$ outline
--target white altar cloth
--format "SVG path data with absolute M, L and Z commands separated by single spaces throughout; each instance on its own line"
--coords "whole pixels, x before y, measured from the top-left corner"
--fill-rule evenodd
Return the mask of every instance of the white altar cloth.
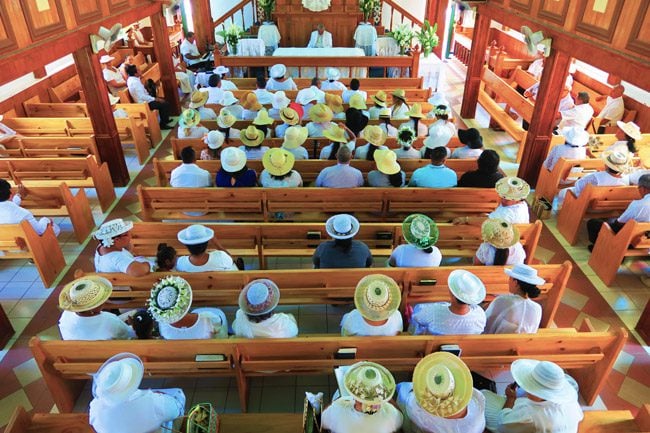
M 282 47 L 275 50 L 272 56 L 292 57 L 365 57 L 364 50 L 359 48 L 347 48 L 343 47 L 327 48 L 296 48 Z M 367 77 L 367 68 L 363 67 L 356 68 L 340 67 L 341 77 L 352 77 L 363 78 Z M 302 67 L 302 72 L 300 75 L 298 67 L 287 67 L 288 73 L 293 78 L 303 77 L 308 78 L 314 77 L 316 73 L 316 68 L 310 67 Z M 326 67 L 318 67 L 318 77 L 326 77 Z

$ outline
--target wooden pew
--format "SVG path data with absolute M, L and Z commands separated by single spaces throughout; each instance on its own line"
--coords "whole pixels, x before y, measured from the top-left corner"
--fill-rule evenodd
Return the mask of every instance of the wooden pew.
M 329 238 L 323 223 L 215 223 L 206 225 L 214 230 L 221 245 L 234 256 L 258 257 L 261 268 L 266 269 L 266 260 L 270 257 L 311 257 L 317 245 Z M 178 241 L 176 236 L 178 232 L 189 225 L 181 223 L 143 223 L 135 223 L 131 233 L 133 253 L 140 256 L 156 256 L 158 242 L 164 242 L 173 247 L 181 254 L 186 247 Z M 443 257 L 473 257 L 482 241 L 480 226 L 438 224 L 440 235 L 436 245 L 441 251 Z M 402 234 L 401 223 L 363 223 L 355 238 L 367 244 L 370 248 L 373 256 L 386 256 L 399 245 L 405 243 Z M 540 220 L 534 223 L 517 225 L 520 233 L 520 240 L 526 252 L 526 263 L 532 264 L 542 225 Z
M 614 233 L 608 224 L 604 224 L 600 231 L 588 263 L 600 278 L 609 286 L 614 282 L 619 266 L 625 257 L 645 257 L 649 255 L 650 243 L 650 223 L 640 223 L 630 219 L 618 233 Z
M 48 94 L 52 102 L 58 103 L 67 102 L 76 102 L 82 98 L 80 78 L 77 74 L 54 87 L 48 88 Z
M 511 87 L 515 88 L 520 87 L 524 89 L 527 89 L 539 82 L 532 75 L 518 66 L 514 70 L 511 76 L 508 80 Z
M 250 378 L 274 375 L 329 375 L 335 366 L 352 364 L 361 359 L 377 362 L 394 372 L 411 371 L 423 357 L 438 350 L 441 345 L 453 342 L 461 347 L 465 363 L 475 371 L 509 368 L 510 363 L 518 359 L 533 359 L 553 361 L 569 372 L 576 380 L 586 404 L 593 404 L 627 339 L 627 332 L 622 328 L 609 332 L 581 332 L 571 329 L 544 330 L 534 334 L 433 336 L 353 337 L 306 335 L 291 339 L 245 339 L 201 340 L 200 344 L 193 340 L 61 341 L 44 341 L 35 336 L 29 341 L 32 352 L 60 412 L 70 412 L 85 383 L 104 361 L 117 353 L 130 352 L 144 359 L 145 375 L 154 378 L 181 377 L 236 377 L 242 411 L 246 411 Z M 356 347 L 356 359 L 334 359 L 338 349 Z M 196 354 L 224 354 L 225 361 L 196 362 Z
M 92 155 L 99 160 L 99 152 L 95 140 L 94 135 L 73 137 L 63 136 L 56 137 L 46 136 L 23 136 L 5 144 L 10 157 L 38 158 L 58 158 L 85 157 Z
M 299 160 L 295 162 L 293 169 L 300 173 L 304 184 L 307 185 L 315 181 L 319 173 L 325 168 L 337 164 L 337 160 Z M 159 160 L 154 157 L 153 162 L 154 171 L 157 181 L 157 186 L 169 186 L 172 170 L 181 165 L 183 161 L 177 160 Z M 477 164 L 475 159 L 451 159 L 447 161 L 446 166 L 455 171 L 459 179 L 465 172 L 477 169 Z M 399 161 L 401 168 L 405 173 L 407 179 L 410 179 L 414 171 L 431 163 L 429 159 L 408 159 Z M 221 160 L 200 160 L 195 163 L 200 167 L 210 172 L 212 180 L 221 167 Z M 362 160 L 352 160 L 351 166 L 357 168 L 365 175 L 371 171 L 376 169 L 376 165 L 374 161 Z M 248 168 L 255 170 L 258 175 L 264 170 L 261 160 L 252 160 L 247 162 Z
M 559 231 L 572 246 L 577 242 L 580 227 L 583 220 L 589 218 L 598 218 L 617 217 L 626 209 L 630 202 L 641 198 L 637 186 L 604 186 L 600 187 L 589 184 L 584 188 L 579 197 L 576 197 L 573 191 L 569 191 L 566 195 L 563 205 L 558 214 L 557 227 Z
M 542 166 L 535 192 L 535 197 L 540 198 L 544 198 L 551 202 L 561 189 L 572 186 L 575 181 L 584 176 L 590 173 L 604 169 L 604 162 L 600 159 L 570 159 L 560 158 L 551 171 Z M 571 180 L 568 179 L 571 175 Z
M 423 89 L 419 88 L 404 89 L 406 98 L 409 103 L 414 102 L 421 102 L 426 101 L 431 97 L 432 89 L 428 88 Z M 372 97 L 380 90 L 386 90 L 382 88 L 364 88 L 360 90 L 367 91 L 367 97 L 366 101 L 368 106 L 373 106 L 374 104 Z M 251 89 L 232 90 L 234 97 L 241 100 L 246 94 L 252 91 Z M 291 91 L 285 91 L 285 95 L 294 102 L 299 91 L 289 90 Z M 328 94 L 332 94 L 341 96 L 343 92 L 339 90 L 325 90 L 324 92 Z M 271 104 L 264 104 L 267 109 L 271 108 Z M 430 104 L 427 104 L 429 108 L 426 112 L 430 111 L 431 107 Z
M 0 178 L 11 180 L 15 184 L 22 184 L 26 186 L 58 186 L 62 181 L 72 188 L 95 188 L 103 212 L 108 209 L 116 197 L 108 167 L 106 163 L 99 164 L 93 155 L 89 155 L 85 158 L 30 158 L 0 159 Z
M 497 207 L 499 200 L 494 189 L 470 188 L 432 189 L 428 188 L 355 188 L 351 189 L 311 188 L 183 188 L 149 187 L 138 185 L 138 196 L 141 208 L 141 216 L 144 221 L 158 221 L 168 219 L 214 220 L 225 219 L 243 221 L 271 221 L 277 212 L 296 213 L 293 217 L 285 214 L 284 219 L 308 221 L 323 221 L 329 215 L 346 212 L 353 213 L 363 221 L 402 221 L 405 216 L 416 211 L 424 213 L 441 222 L 448 222 L 456 216 L 482 216 L 492 211 Z M 204 216 L 188 216 L 182 212 L 207 212 Z
M 530 57 L 524 58 L 520 58 L 515 55 L 510 54 L 503 46 L 498 46 L 494 40 L 488 49 L 487 65 L 492 70 L 493 70 L 496 75 L 502 77 L 507 77 L 511 72 L 517 68 L 528 67 L 534 59 Z
M 45 286 L 50 287 L 54 282 L 59 274 L 65 266 L 65 260 L 60 245 L 50 225 L 43 234 L 39 236 L 28 221 L 21 221 L 21 224 L 1 224 L 0 227 L 0 259 L 32 259 Z
M 361 90 L 366 90 L 366 88 L 389 90 L 400 89 L 423 89 L 423 77 L 416 78 L 358 78 Z M 239 89 L 246 90 L 254 90 L 256 87 L 256 78 L 229 78 Z M 310 87 L 311 83 L 311 79 L 307 78 L 292 78 L 299 89 Z M 339 81 L 349 87 L 351 78 L 341 78 Z

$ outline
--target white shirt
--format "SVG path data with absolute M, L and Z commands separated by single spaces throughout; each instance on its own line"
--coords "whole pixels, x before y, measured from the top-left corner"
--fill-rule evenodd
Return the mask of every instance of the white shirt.
M 95 272 L 102 273 L 126 273 L 127 269 L 131 263 L 135 261 L 142 262 L 146 262 L 147 260 L 141 257 L 135 257 L 128 250 L 124 249 L 117 251 L 110 252 L 104 255 L 99 255 L 99 246 L 95 253 L 94 262 L 95 268 Z
M 108 68 L 104 68 L 102 72 L 103 77 L 106 82 L 115 81 L 123 86 L 127 85 L 121 73 L 116 69 Z M 114 95 L 116 95 L 118 88 L 108 85 L 110 92 Z
M 333 46 L 332 37 L 331 33 L 327 31 L 323 31 L 323 35 L 319 35 L 318 30 L 314 30 L 310 36 L 310 40 L 307 47 L 310 48 L 330 48 Z
M 211 186 L 211 176 L 209 172 L 199 167 L 195 164 L 186 164 L 184 163 L 171 171 L 170 182 L 171 187 L 183 187 L 187 188 L 192 187 L 207 187 Z
M 323 411 L 321 420 L 322 428 L 329 430 L 333 433 L 392 433 L 397 431 L 402 427 L 403 417 L 399 410 L 391 404 L 387 402 L 381 404 L 380 409 L 375 413 L 371 415 L 356 411 L 354 407 L 354 400 L 350 397 L 343 397 L 336 400 L 328 407 Z
M 297 86 L 290 76 L 281 82 L 271 77 L 267 82 L 266 86 L 266 90 L 272 91 L 287 90 L 298 90 Z
M 427 253 L 423 250 L 417 248 L 409 244 L 403 244 L 394 249 L 390 257 L 393 258 L 397 267 L 434 267 L 439 266 L 442 258 L 441 251 L 433 245 L 431 253 Z
M 632 201 L 628 206 L 621 216 L 617 220 L 621 223 L 625 223 L 630 220 L 634 220 L 638 222 L 645 223 L 650 222 L 650 194 L 646 194 L 642 199 Z
M 242 310 L 238 308 L 236 317 L 232 324 L 233 331 L 237 337 L 250 338 L 292 338 L 297 336 L 298 332 L 297 323 L 295 318 L 292 314 L 280 313 L 275 313 L 269 318 L 258 323 L 251 322 Z
M 295 148 L 290 149 L 283 146 L 282 147 L 282 148 L 293 154 L 295 158 L 295 160 L 304 160 L 309 159 L 309 154 L 306 148 L 302 146 Z
M 407 149 L 401 148 L 393 150 L 396 154 L 398 159 L 420 159 L 421 155 L 419 150 L 412 147 L 410 147 Z
M 383 123 L 377 125 L 386 133 L 387 137 L 397 137 L 398 133 L 398 129 L 393 126 L 389 124 Z M 419 151 L 418 154 L 417 158 L 419 158 Z
M 188 55 L 197 56 L 201 55 L 196 45 L 196 41 L 192 42 L 186 39 L 184 39 L 180 46 L 180 53 L 182 54 L 185 61 L 187 65 L 191 65 L 202 62 L 202 58 L 190 59 L 186 56 Z
M 287 187 L 301 187 L 303 183 L 301 176 L 296 170 L 292 170 L 290 174 L 286 177 L 281 180 L 276 179 L 272 177 L 268 171 L 265 168 L 260 175 L 259 182 L 262 187 L 274 188 Z M 292 150 L 297 150 L 301 149 L 306 151 L 304 148 L 300 147 Z M 305 157 L 300 159 L 306 159 Z
M 487 405 L 486 416 L 488 429 L 496 432 L 519 433 L 577 433 L 579 423 L 584 417 L 582 410 L 577 400 L 567 403 L 557 404 L 549 401 L 535 402 L 524 397 L 516 398 L 513 408 L 503 408 L 496 414 L 491 414 L 490 404 Z M 493 418 L 496 425 L 490 425 Z
M 231 81 L 230 80 L 222 79 L 221 82 L 221 88 L 226 91 L 229 91 L 238 90 L 237 86 Z
M 404 415 L 404 423 L 401 429 L 406 433 L 483 433 L 485 426 L 485 397 L 478 390 L 473 389 L 472 396 L 467 408 L 467 412 L 464 417 L 455 419 L 450 419 L 439 417 L 428 412 L 419 405 L 413 391 L 413 386 L 412 382 L 404 382 L 397 385 L 397 403 Z
M 116 315 L 111 313 L 102 311 L 98 315 L 92 316 L 82 316 L 70 311 L 63 311 L 58 323 L 62 340 L 110 340 L 127 339 L 135 337 L 133 329 L 129 326 Z
M 204 88 L 199 89 L 209 94 L 206 104 L 221 104 L 223 99 L 224 89 L 220 87 L 208 87 Z
M 529 66 L 527 70 L 535 79 L 539 80 L 542 74 L 544 66 L 543 64 L 544 60 L 543 58 L 539 58 L 532 62 Z
M 196 138 L 202 138 L 209 133 L 209 129 L 205 127 L 200 126 L 196 126 L 188 128 L 185 128 L 179 125 L 177 132 L 177 136 L 179 139 Z
M 323 131 L 328 129 L 334 124 L 333 122 L 317 123 L 312 121 L 306 124 L 308 132 L 308 137 L 316 138 L 317 137 L 323 137 Z
M 566 93 L 568 94 L 560 100 L 558 110 L 559 112 L 568 110 L 574 107 L 575 105 L 574 101 L 570 93 Z
M 527 202 L 523 201 L 509 206 L 500 205 L 495 210 L 488 215 L 489 218 L 497 218 L 502 219 L 512 224 L 529 224 L 530 219 Z
M 576 105 L 571 109 L 560 112 L 562 119 L 557 129 L 561 130 L 566 127 L 579 127 L 585 130 L 594 113 L 594 111 L 590 104 L 586 103 L 582 103 L 584 104 Z
M 191 312 L 198 314 L 197 320 L 192 326 L 179 328 L 165 323 L 159 323 L 159 328 L 161 337 L 167 340 L 200 339 L 227 338 L 228 334 L 228 326 L 226 316 L 220 309 L 214 308 L 199 308 Z
M 184 414 L 185 397 L 181 389 L 167 389 L 162 392 L 151 390 L 136 390 L 126 401 L 113 405 L 101 399 L 96 398 L 91 401 L 89 412 L 89 423 L 97 433 L 155 433 L 169 431 L 161 429 L 162 425 Z
M 43 217 L 37 220 L 31 212 L 19 206 L 21 202 L 19 195 L 14 195 L 13 200 L 7 200 L 3 202 L 0 202 L 0 224 L 17 224 L 26 219 L 34 229 L 38 235 L 42 235 L 51 221 L 49 218 Z M 57 226 L 53 226 L 56 236 L 61 229 Z
M 542 310 L 541 305 L 531 299 L 513 294 L 499 295 L 492 301 L 486 311 L 487 321 L 485 332 L 487 334 L 536 333 L 539 327 L 542 316 Z
M 609 120 L 612 124 L 623 119 L 625 109 L 624 101 L 622 96 L 617 98 L 612 98 L 608 95 L 606 105 L 596 117 Z
M 239 149 L 245 152 L 248 161 L 255 160 L 261 160 L 265 152 L 269 150 L 269 147 L 267 146 L 248 147 L 244 145 L 240 146 L 239 145 Z
M 384 108 L 382 107 L 373 106 L 368 109 L 369 119 L 374 120 L 378 119 L 379 117 L 380 111 Z
M 148 103 L 153 101 L 156 99 L 147 92 L 139 78 L 134 76 L 130 76 L 127 80 L 127 84 L 128 90 L 135 103 Z
M 398 107 L 394 107 L 396 106 L 391 107 L 391 118 L 394 119 L 404 119 L 409 117 L 406 113 L 410 110 L 409 106 L 405 103 L 403 103 Z
M 411 320 L 409 331 L 416 335 L 449 335 L 482 334 L 485 327 L 486 321 L 485 313 L 481 307 L 477 305 L 470 305 L 470 312 L 465 315 L 458 315 L 451 312 L 449 308 L 451 304 L 448 302 L 438 302 L 434 303 L 429 303 L 419 304 L 415 306 Z
M 218 250 L 210 251 L 208 260 L 204 265 L 198 266 L 191 263 L 189 256 L 182 256 L 178 258 L 176 265 L 176 270 L 180 272 L 202 272 L 219 271 L 238 270 L 231 257 L 226 252 Z
M 385 324 L 378 326 L 374 326 L 368 323 L 363 317 L 358 309 L 355 309 L 350 312 L 345 314 L 342 318 L 341 323 L 341 336 L 394 336 L 399 334 L 403 329 L 403 322 L 401 313 L 397 310 L 392 313 Z
M 326 80 L 321 83 L 321 90 L 325 91 L 330 90 L 338 90 L 343 91 L 347 90 L 347 87 L 342 83 L 338 81 L 332 81 Z
M 476 252 L 476 257 L 483 265 L 490 266 L 494 265 L 494 261 L 496 252 L 496 247 L 486 242 L 482 242 Z M 524 249 L 520 242 L 518 242 L 509 248 L 509 254 L 505 265 L 511 266 L 517 264 L 523 264 L 526 258 L 526 254 Z
M 367 144 L 357 147 L 354 151 L 354 159 L 366 159 L 368 152 L 370 149 L 371 144 L 367 143 Z M 382 145 L 377 147 L 377 150 L 385 150 L 389 149 L 387 147 Z
M 454 159 L 478 159 L 483 152 L 483 148 L 477 149 L 472 149 L 467 146 L 463 146 L 455 149 L 452 153 L 451 158 Z
M 571 189 L 578 198 L 582 191 L 588 184 L 592 184 L 596 186 L 625 186 L 629 185 L 629 180 L 626 176 L 620 177 L 616 177 L 605 171 L 600 171 L 593 173 L 591 173 L 579 179 Z
M 554 167 L 560 158 L 571 159 L 586 159 L 586 147 L 584 146 L 575 147 L 567 144 L 555 146 L 550 150 L 549 154 L 543 164 L 544 167 L 550 171 L 552 171 Z
M 368 100 L 367 99 L 367 92 L 360 90 L 355 90 L 347 89 L 343 91 L 342 96 L 343 103 L 349 103 L 350 97 L 356 93 L 357 93 L 361 95 L 364 101 Z

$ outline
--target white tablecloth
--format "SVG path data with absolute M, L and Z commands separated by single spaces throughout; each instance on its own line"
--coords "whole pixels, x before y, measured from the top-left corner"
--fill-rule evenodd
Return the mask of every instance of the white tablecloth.
M 265 48 L 264 41 L 260 39 L 254 38 L 248 38 L 244 39 L 239 39 L 237 46 L 237 56 L 265 56 Z
M 274 51 L 273 56 L 290 57 L 365 57 L 364 51 L 359 48 L 285 48 L 281 47 Z M 314 67 L 302 67 L 302 72 L 300 75 L 297 67 L 288 67 L 287 69 L 290 76 L 295 78 L 299 76 L 309 78 L 314 77 L 317 73 L 319 77 L 325 77 L 326 73 L 325 71 L 327 67 L 319 67 L 317 72 Z M 340 67 L 341 77 L 354 77 L 363 78 L 367 77 L 367 68 L 358 67 L 354 68 Z

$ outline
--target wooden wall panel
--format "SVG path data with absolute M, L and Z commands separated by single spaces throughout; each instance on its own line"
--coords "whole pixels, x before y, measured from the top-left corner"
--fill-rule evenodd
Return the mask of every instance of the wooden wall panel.
M 23 12 L 26 19 L 29 32 L 33 39 L 39 39 L 66 29 L 63 13 L 60 2 L 56 0 L 20 0 Z
M 17 46 L 13 29 L 12 24 L 6 9 L 0 4 L 0 52 L 7 51 L 16 47 Z
M 643 0 L 632 28 L 626 48 L 637 53 L 650 57 L 650 0 Z
M 509 5 L 513 8 L 520 10 L 527 13 L 530 13 L 532 6 L 533 1 L 531 0 L 511 0 Z
M 98 18 L 102 15 L 100 4 L 98 0 L 71 0 L 75 16 L 75 19 L 78 25 L 91 21 Z
M 578 8 L 578 21 L 575 30 L 607 42 L 611 41 L 616 30 L 623 6 L 624 0 L 608 0 L 604 1 L 605 7 L 604 13 L 594 9 L 597 3 L 603 3 L 603 0 L 580 0 Z
M 540 18 L 545 19 L 561 26 L 565 26 L 564 25 L 566 18 L 569 5 L 569 0 L 541 0 L 538 14 Z
M 109 0 L 108 2 L 111 13 L 115 13 L 124 9 L 128 7 L 129 5 L 129 1 L 127 0 Z

